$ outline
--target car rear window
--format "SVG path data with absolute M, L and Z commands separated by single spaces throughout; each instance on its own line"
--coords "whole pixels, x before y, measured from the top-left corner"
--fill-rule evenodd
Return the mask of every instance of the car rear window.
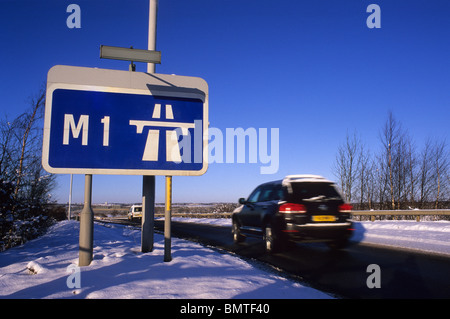
M 337 191 L 333 184 L 320 182 L 321 183 L 307 182 L 309 183 L 293 182 L 291 184 L 292 188 L 291 201 L 298 202 L 312 200 L 310 201 L 326 199 L 342 200 L 341 196 Z

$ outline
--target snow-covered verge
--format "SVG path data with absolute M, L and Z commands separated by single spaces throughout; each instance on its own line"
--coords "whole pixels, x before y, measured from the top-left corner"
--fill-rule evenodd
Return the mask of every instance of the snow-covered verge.
M 351 239 L 354 242 L 359 242 L 394 247 L 411 249 L 440 254 L 450 255 L 450 221 L 422 221 L 424 222 L 408 221 L 382 220 L 380 221 L 370 221 L 354 222 L 355 233 Z M 189 218 L 174 218 L 172 220 L 193 223 L 203 223 L 220 226 L 227 226 L 231 227 L 231 219 L 211 219 Z
M 140 252 L 140 229 L 123 226 L 108 226 L 95 224 L 94 233 L 94 259 L 90 266 L 81 268 L 80 273 L 75 266 L 78 261 L 78 245 L 79 223 L 74 221 L 62 221 L 51 227 L 45 235 L 19 246 L 0 253 L 0 298 L 160 298 L 207 299 L 244 298 L 292 299 L 309 298 L 330 298 L 329 295 L 266 271 L 233 255 L 219 252 L 185 240 L 172 238 L 172 262 L 163 262 L 164 240 L 163 235 L 155 234 L 154 252 L 144 254 Z
M 450 221 L 426 221 L 422 222 L 410 221 L 395 221 L 383 220 L 381 221 L 375 221 L 355 222 L 355 233 L 352 239 L 358 242 L 368 243 L 386 246 L 411 249 L 431 253 L 450 255 Z

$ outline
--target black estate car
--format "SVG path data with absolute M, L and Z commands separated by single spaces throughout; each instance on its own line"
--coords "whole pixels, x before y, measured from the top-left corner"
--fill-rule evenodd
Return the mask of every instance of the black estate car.
M 265 183 L 256 188 L 247 199 L 240 198 L 238 202 L 242 205 L 234 211 L 232 217 L 232 230 L 234 243 L 242 242 L 249 235 L 263 235 L 266 251 L 271 253 L 281 250 L 288 241 L 301 242 L 326 242 L 331 248 L 344 248 L 348 243 L 353 231 L 351 219 L 351 212 L 352 206 L 346 203 L 334 183 L 320 176 L 314 175 L 289 175 L 282 180 Z

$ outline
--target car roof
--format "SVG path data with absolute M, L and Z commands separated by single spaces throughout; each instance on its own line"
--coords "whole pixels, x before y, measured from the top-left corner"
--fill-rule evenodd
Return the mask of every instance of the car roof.
M 294 183 L 301 182 L 316 182 L 329 183 L 333 184 L 335 183 L 319 175 L 305 174 L 299 174 L 297 175 L 287 175 L 284 179 L 267 182 L 260 184 L 259 186 L 280 185 L 280 184 L 284 186 L 290 186 L 291 183 L 296 182 Z
M 259 187 L 263 186 L 276 185 L 281 185 L 283 180 L 275 180 L 277 181 L 272 181 L 263 183 L 257 186 Z
M 302 174 L 298 175 L 289 175 L 284 178 L 282 182 L 284 186 L 285 185 L 294 182 L 316 182 L 333 183 L 333 182 L 319 175 L 305 174 Z

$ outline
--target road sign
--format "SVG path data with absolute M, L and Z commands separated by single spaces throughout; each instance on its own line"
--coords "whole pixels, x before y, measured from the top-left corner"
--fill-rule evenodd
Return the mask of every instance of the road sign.
M 159 51 L 146 50 L 127 48 L 101 45 L 100 50 L 100 58 L 101 58 L 130 61 L 136 62 L 155 63 L 161 64 L 161 52 Z
M 207 171 L 208 121 L 208 85 L 203 79 L 191 77 L 67 66 L 55 66 L 48 72 L 43 147 L 43 166 L 49 173 L 78 174 L 151 175 L 201 175 Z

